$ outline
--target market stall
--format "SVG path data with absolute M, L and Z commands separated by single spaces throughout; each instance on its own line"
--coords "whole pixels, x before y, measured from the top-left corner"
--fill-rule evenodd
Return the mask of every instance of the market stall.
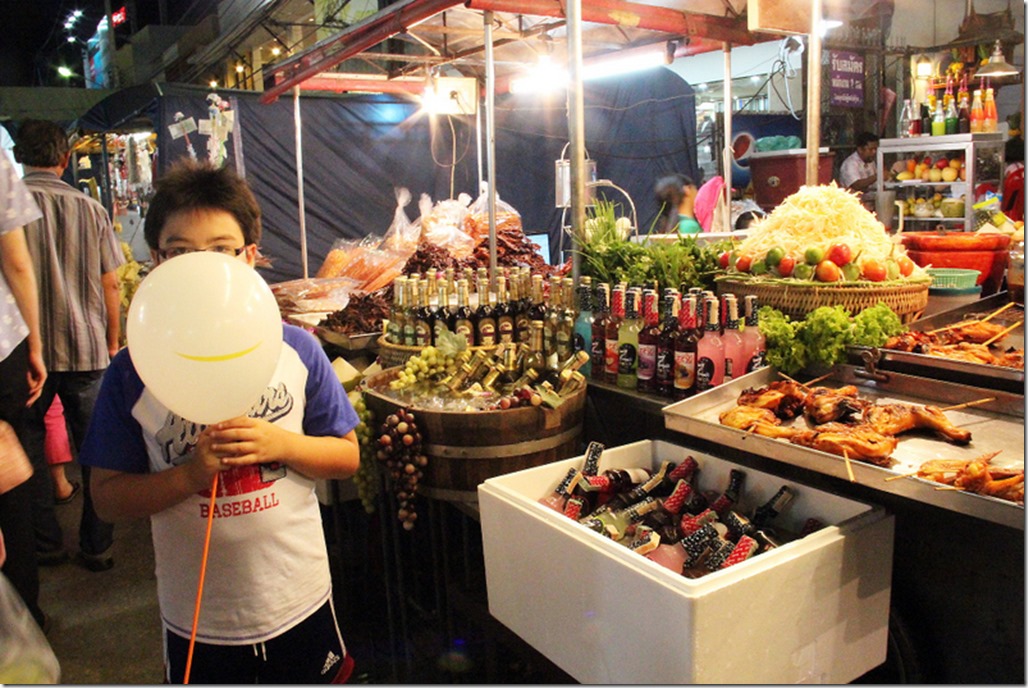
M 456 501 L 462 514 L 481 522 L 490 612 L 577 681 L 727 681 L 731 680 L 850 681 L 883 666 L 903 679 L 1023 681 L 1023 619 L 1017 615 L 1023 596 L 1023 395 L 844 364 L 847 356 L 880 349 L 917 326 L 934 280 L 851 194 L 833 186 L 810 186 L 787 198 L 742 241 L 711 247 L 684 240 L 659 249 L 626 241 L 614 211 L 599 204 L 572 221 L 582 256 L 567 287 L 583 295 L 572 301 L 559 278 L 518 306 L 493 281 L 521 282 L 520 262 L 501 263 L 495 156 L 486 152 L 490 169 L 479 258 L 462 290 L 457 256 L 414 256 L 436 243 L 415 244 L 378 306 L 382 373 L 374 366 L 364 374 L 362 461 L 356 487 L 366 509 L 385 502 L 392 529 L 385 540 L 396 556 L 398 589 L 416 544 L 399 530 L 419 532 L 419 516 L 436 543 L 450 539 L 437 510 Z M 699 461 L 715 483 L 697 482 L 692 491 L 712 494 L 738 470 L 762 488 L 739 503 L 737 516 L 751 517 L 781 479 L 810 504 L 832 512 L 820 529 L 801 534 L 805 513 L 790 514 L 780 527 L 789 542 L 752 545 L 734 533 L 732 571 L 708 567 L 709 579 L 698 586 L 633 558 L 653 540 L 626 538 L 624 524 L 602 523 L 598 529 L 541 510 L 538 502 L 552 497 L 563 507 L 603 492 L 600 470 L 643 469 L 656 474 L 665 451 L 684 464 L 683 448 L 610 447 L 619 464 L 572 458 L 565 445 L 601 426 L 605 436 L 628 437 L 642 425 L 626 409 L 656 417 L 674 444 L 704 452 Z M 406 2 L 281 65 L 264 99 L 273 98 L 412 23 L 423 22 L 451 5 Z M 670 608 L 699 620 L 693 628 L 671 630 L 686 646 L 669 648 L 677 661 L 651 662 L 643 650 L 659 643 L 642 633 L 635 662 L 609 667 L 593 649 L 616 642 L 593 628 L 594 623 L 620 637 L 618 625 L 630 611 L 638 629 Z M 997 595 L 1014 602 L 975 616 L 970 602 L 953 603 L 944 619 L 937 600 L 958 594 L 972 573 L 957 562 L 961 549 L 975 555 L 1002 548 L 1000 569 L 978 574 Z M 704 614 L 714 598 L 720 611 L 740 607 L 731 630 L 751 634 L 756 645 L 775 635 L 774 655 L 788 666 L 757 657 L 729 657 L 711 643 L 727 631 Z M 929 668 L 924 660 L 934 643 L 959 656 L 949 637 L 956 627 L 992 642 L 964 642 L 979 657 L 1000 651 L 1009 661 L 950 661 Z M 537 311 L 504 342 L 484 337 L 472 320 L 498 323 L 494 302 Z M 578 618 L 624 588 L 630 608 L 552 632 L 556 624 Z M 541 551 L 522 552 L 506 536 L 514 513 Z M 785 563 L 791 551 L 795 560 L 835 557 L 815 579 Z M 368 247 L 340 247 L 346 272 L 367 265 Z M 805 409 L 832 392 L 840 415 L 828 420 Z M 450 464 L 529 457 L 529 464 L 498 460 L 485 472 L 453 471 Z M 926 592 L 915 589 L 929 566 L 945 569 L 947 579 Z M 566 407 L 559 390 L 573 380 L 586 408 Z M 593 577 L 619 581 L 620 590 L 584 590 L 581 581 Z M 787 626 L 811 631 L 814 636 L 783 634 L 774 611 L 788 606 Z M 432 572 L 441 597 L 450 593 L 445 562 Z M 518 602 L 541 575 L 547 586 L 529 605 Z M 768 607 L 749 614 L 740 603 L 767 595 Z M 336 329 L 328 316 L 309 324 L 327 338 Z M 368 333 L 335 331 L 343 349 Z M 461 442 L 479 426 L 490 428 L 483 442 Z M 521 446 L 512 450 L 493 438 L 509 431 Z M 518 352 L 555 359 L 515 364 Z M 575 183 L 584 186 L 579 151 L 573 158 Z M 927 627 L 912 631 L 903 619 L 931 618 Z M 470 309 L 464 333 L 453 307 Z M 592 321 L 572 345 L 581 314 Z M 946 553 L 909 556 L 916 545 Z M 524 376 L 544 370 L 548 387 Z M 367 284 L 389 272 L 355 275 Z M 496 87 L 495 75 L 485 75 L 490 100 Z M 510 572 L 532 560 L 523 580 Z M 498 6 L 488 6 L 486 37 Z M 522 331 L 540 342 L 517 345 Z M 420 212 L 421 232 L 435 207 Z M 496 46 L 491 36 L 481 48 L 488 56 Z M 580 473 L 574 489 L 560 480 Z M 361 372 L 346 370 L 347 382 L 361 379 Z M 646 673 L 655 663 L 670 674 Z M 466 495 L 477 481 L 478 500 Z M 554 344 L 543 344 L 547 324 Z M 1006 349 L 1018 342 L 996 339 Z

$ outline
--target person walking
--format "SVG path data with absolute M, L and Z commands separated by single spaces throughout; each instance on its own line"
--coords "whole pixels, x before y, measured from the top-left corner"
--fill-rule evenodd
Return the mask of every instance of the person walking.
M 25 232 L 39 286 L 43 358 L 49 373 L 38 402 L 27 412 L 25 450 L 33 464 L 32 493 L 37 555 L 41 565 L 61 563 L 69 558 L 55 510 L 55 501 L 45 454 L 46 414 L 56 394 L 60 395 L 76 449 L 80 448 L 91 416 L 103 372 L 118 349 L 120 318 L 120 295 L 116 268 L 125 262 L 110 219 L 102 205 L 60 179 L 72 156 L 65 131 L 52 121 L 26 120 L 18 131 L 14 154 L 25 170 L 24 181 L 43 214 L 41 218 L 26 225 Z M 94 572 L 112 568 L 113 526 L 97 518 L 89 488 L 89 467 L 82 466 L 83 502 L 79 533 L 78 562 Z
M 22 226 L 39 218 L 41 214 L 28 190 L 18 177 L 6 155 L 0 154 L 0 285 L 0 419 L 8 423 L 24 445 L 24 419 L 26 407 L 38 399 L 47 376 L 42 354 L 37 286 L 31 258 Z M 0 491 L 0 536 L 6 555 L 0 568 L 18 593 L 41 628 L 46 629 L 45 615 L 38 604 L 39 582 L 34 533 L 32 528 L 31 487 L 28 481 Z

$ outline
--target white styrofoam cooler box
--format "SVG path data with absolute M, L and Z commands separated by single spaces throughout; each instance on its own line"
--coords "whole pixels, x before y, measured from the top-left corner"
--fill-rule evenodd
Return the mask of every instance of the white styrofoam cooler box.
M 478 487 L 490 614 L 581 683 L 846 683 L 884 662 L 886 653 L 895 519 L 882 509 L 821 491 L 666 442 L 644 441 L 604 450 L 599 470 L 618 467 L 658 468 L 662 460 L 680 461 L 691 454 L 701 465 L 696 482 L 701 488 L 722 491 L 734 466 L 747 473 L 739 509 L 747 514 L 787 483 L 798 493 L 786 511 L 773 522 L 796 532 L 808 517 L 816 517 L 830 526 L 734 566 L 696 579 L 685 578 L 539 504 L 537 500 L 550 493 L 571 466 L 582 466 L 582 456 L 491 478 Z

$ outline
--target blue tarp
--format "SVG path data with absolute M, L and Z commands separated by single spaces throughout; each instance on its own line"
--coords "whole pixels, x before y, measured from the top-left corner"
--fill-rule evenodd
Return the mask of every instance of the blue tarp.
M 453 129 L 444 117 L 432 122 L 409 100 L 397 96 L 363 95 L 321 97 L 304 95 L 301 99 L 305 207 L 310 275 L 314 275 L 335 239 L 385 233 L 395 212 L 395 185 L 409 188 L 414 200 L 405 210 L 412 221 L 418 217 L 417 199 L 424 191 L 435 201 L 450 197 L 451 161 L 457 159 L 453 177 L 453 196 L 463 192 L 478 197 L 478 166 L 474 117 L 453 118 Z M 587 155 L 597 162 L 598 174 L 628 191 L 638 208 L 640 231 L 646 233 L 658 212 L 652 189 L 656 178 L 677 170 L 698 179 L 695 145 L 695 103 L 691 87 L 670 70 L 659 68 L 628 77 L 587 83 L 585 91 Z M 302 277 L 298 218 L 293 101 L 286 97 L 273 104 L 260 104 L 257 93 L 221 92 L 236 114 L 236 128 L 226 147 L 231 165 L 239 155 L 244 172 L 262 206 L 264 231 L 262 250 L 274 263 L 265 273 L 271 283 Z M 536 97 L 510 95 L 496 98 L 496 176 L 498 196 L 520 212 L 525 233 L 549 233 L 553 254 L 559 237 L 562 212 L 554 207 L 554 164 L 568 140 L 566 105 L 563 95 L 544 103 Z M 171 162 L 187 154 L 186 137 L 173 138 L 168 127 L 179 113 L 198 122 L 208 117 L 206 94 L 164 91 L 153 117 L 158 136 L 158 176 Z M 205 158 L 207 136 L 194 132 L 188 137 L 197 155 Z M 629 209 L 623 195 L 609 190 L 607 197 Z

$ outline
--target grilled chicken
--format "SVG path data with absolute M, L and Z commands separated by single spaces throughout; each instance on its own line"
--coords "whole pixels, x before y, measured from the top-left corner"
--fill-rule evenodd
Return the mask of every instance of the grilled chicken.
M 817 427 L 812 433 L 799 433 L 790 439 L 793 443 L 881 466 L 887 466 L 890 462 L 890 456 L 897 446 L 897 439 L 883 434 L 866 424 L 851 426 L 840 423 L 830 423 Z
M 1024 499 L 1024 477 L 1023 470 L 1007 478 L 997 479 L 989 467 L 989 462 L 998 452 L 971 461 L 959 472 L 952 484 L 959 488 L 981 494 L 1023 503 Z
M 1024 370 L 1024 349 L 1013 349 L 1013 348 L 996 357 L 994 363 L 996 365 Z
M 884 348 L 892 350 L 920 353 L 923 346 L 937 342 L 932 336 L 918 331 L 910 331 L 905 333 L 891 337 L 885 343 Z
M 930 334 L 916 331 L 912 331 L 889 338 L 883 348 L 915 353 L 979 364 L 992 365 L 1024 369 L 1024 349 L 1011 349 L 1002 354 L 995 354 L 983 343 L 1004 329 L 1002 325 L 985 322 L 972 322 L 961 327 Z
M 846 422 L 851 420 L 854 414 L 861 414 L 870 402 L 858 398 L 858 390 L 853 384 L 837 389 L 832 389 L 824 387 L 816 387 L 807 396 L 804 403 L 804 414 L 813 424 L 818 425 L 836 421 Z
M 1021 503 L 1024 501 L 1024 470 L 992 468 L 989 464 L 999 451 L 970 460 L 934 460 L 923 463 L 917 473 L 918 477 L 957 487 L 964 490 Z
M 774 381 L 763 387 L 744 390 L 738 400 L 738 404 L 748 406 L 770 409 L 779 419 L 788 420 L 797 417 L 802 411 L 804 401 L 807 395 L 807 388 L 795 382 L 779 380 Z
M 991 322 L 984 322 L 978 321 L 945 331 L 951 341 L 956 342 L 963 342 L 982 343 L 997 335 L 1005 329 L 1004 325 Z
M 719 419 L 720 423 L 730 427 L 774 438 L 790 438 L 803 431 L 779 426 L 781 421 L 770 409 L 753 406 L 739 405 L 720 414 Z
M 917 406 L 905 404 L 881 404 L 867 407 L 863 414 L 863 422 L 871 426 L 877 431 L 885 435 L 894 436 L 915 429 L 929 429 L 950 442 L 963 445 L 971 442 L 971 433 L 953 425 L 938 408 L 931 406 Z
M 980 364 L 994 365 L 995 357 L 986 345 L 976 343 L 963 342 L 955 344 L 929 345 L 923 347 L 923 352 L 927 355 Z

